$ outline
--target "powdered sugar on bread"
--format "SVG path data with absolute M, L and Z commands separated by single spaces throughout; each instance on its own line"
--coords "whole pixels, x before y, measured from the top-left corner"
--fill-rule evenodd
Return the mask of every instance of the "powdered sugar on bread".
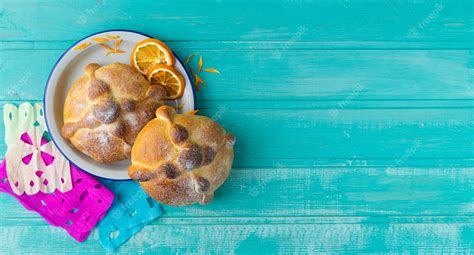
M 130 156 L 130 149 L 140 129 L 153 117 L 152 112 L 163 103 L 160 97 L 151 97 L 146 93 L 152 87 L 143 75 L 130 66 L 119 63 L 114 63 L 102 67 L 97 64 L 90 64 L 85 67 L 85 75 L 75 82 L 68 94 L 65 103 L 63 135 L 70 140 L 77 149 L 99 162 L 112 162 L 122 160 Z
M 149 195 L 160 202 L 178 206 L 196 203 L 208 203 L 212 200 L 215 190 L 223 183 L 230 173 L 233 157 L 233 146 L 236 138 L 231 134 L 226 133 L 224 129 L 212 120 L 206 117 L 175 113 L 174 109 L 168 106 L 162 106 L 156 112 L 157 117 L 148 123 L 140 132 L 132 149 L 132 164 L 129 168 L 129 176 L 140 184 Z

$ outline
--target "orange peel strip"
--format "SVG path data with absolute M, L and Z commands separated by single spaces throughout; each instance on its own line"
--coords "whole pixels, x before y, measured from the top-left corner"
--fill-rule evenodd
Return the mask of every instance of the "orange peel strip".
M 196 109 L 196 110 L 189 111 L 183 114 L 195 115 L 196 115 L 196 114 L 199 110 Z
M 113 51 L 114 49 L 107 45 L 102 43 L 100 43 L 99 46 L 109 51 Z
M 74 50 L 81 50 L 86 48 L 92 43 L 88 42 L 84 42 L 86 43 L 83 43 L 74 47 Z
M 206 86 L 205 82 L 191 69 L 190 70 L 190 71 L 193 77 L 194 83 L 193 83 L 196 88 L 197 89 L 199 90 L 197 91 L 201 91 L 201 89 L 200 84 L 204 84 L 202 85 Z
M 192 53 L 187 57 L 187 58 L 185 62 L 185 64 L 186 66 L 195 55 L 196 57 L 196 54 Z
M 198 65 L 198 71 L 200 74 L 203 64 L 203 57 L 201 54 L 200 59 Z
M 207 72 L 212 73 L 216 73 L 221 74 L 219 70 L 212 68 L 205 68 L 204 71 Z
M 103 43 L 108 41 L 108 40 L 107 38 L 99 37 L 95 37 L 97 38 L 92 38 L 92 40 L 99 43 Z
M 123 39 L 119 39 L 121 40 L 117 40 L 114 47 L 115 47 L 116 51 L 117 50 L 119 46 L 120 46 L 123 41 Z
M 118 35 L 114 36 L 110 35 L 106 35 L 107 38 L 112 40 L 120 38 L 120 36 Z

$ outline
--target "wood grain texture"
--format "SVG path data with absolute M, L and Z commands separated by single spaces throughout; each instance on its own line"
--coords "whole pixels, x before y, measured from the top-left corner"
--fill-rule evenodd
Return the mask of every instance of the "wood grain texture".
M 468 223 L 450 224 L 437 223 L 433 224 L 403 224 L 393 223 L 371 224 L 264 224 L 214 224 L 210 223 L 202 224 L 192 224 L 193 218 L 184 224 L 174 224 L 148 225 L 144 229 L 122 246 L 120 252 L 127 253 L 173 254 L 177 253 L 196 254 L 270 254 L 272 250 L 282 253 L 300 253 L 304 254 L 323 252 L 328 253 L 363 252 L 382 253 L 386 252 L 399 253 L 472 253 L 472 225 Z M 30 225 L 14 227 L 0 227 L 0 233 L 4 238 L 5 242 L 0 248 L 0 252 L 9 252 L 13 250 L 20 253 L 35 253 L 41 250 L 46 250 L 52 253 L 70 254 L 71 251 L 90 254 L 104 254 L 101 250 L 97 248 L 97 231 L 93 232 L 90 238 L 84 243 L 80 244 L 67 237 L 59 239 L 55 237 L 63 235 L 61 230 L 42 225 Z M 35 237 L 38 233 L 42 233 L 40 243 Z M 23 243 L 36 244 L 29 246 Z
M 207 84 L 197 95 L 198 113 L 212 117 L 237 136 L 234 168 L 228 181 L 218 190 L 214 202 L 207 206 L 164 207 L 165 215 L 146 227 L 118 251 L 126 253 L 257 254 L 292 253 L 474 253 L 474 46 L 474 4 L 467 0 L 445 1 L 394 0 L 382 1 L 337 0 L 229 1 L 161 1 L 157 2 L 105 0 L 35 2 L 5 0 L 0 2 L 0 103 L 40 102 L 49 71 L 63 51 L 76 41 L 94 32 L 116 28 L 136 30 L 163 39 L 182 60 L 192 53 L 204 54 L 205 66 L 219 69 L 223 75 L 201 73 Z M 75 242 L 62 230 L 49 226 L 35 214 L 25 210 L 8 195 L 0 195 L 0 253 L 72 253 L 103 254 L 96 231 L 82 244 Z M 5 153 L 4 139 L 0 136 L 0 155 Z
M 210 83 L 203 93 L 198 93 L 197 101 L 216 100 L 336 100 L 340 101 L 367 100 L 407 100 L 420 99 L 424 100 L 473 99 L 474 90 L 472 86 L 474 61 L 474 52 L 469 50 L 333 50 L 293 49 L 281 50 L 226 49 L 223 43 L 215 45 L 213 49 L 199 50 L 206 58 L 205 65 L 219 69 L 223 74 L 202 73 L 202 77 Z M 0 95 L 0 100 L 33 100 L 41 98 L 50 71 L 56 61 L 66 48 L 56 50 L 0 50 L 0 86 L 7 90 Z M 184 60 L 191 53 L 195 53 L 198 49 L 172 48 Z M 9 82 L 16 83 L 15 87 L 8 87 Z M 29 66 L 26 70 L 17 66 Z M 197 64 L 192 62 L 195 69 Z
M 387 1 L 306 1 L 292 0 L 275 2 L 267 0 L 259 1 L 187 1 L 177 4 L 166 1 L 154 2 L 142 1 L 128 2 L 115 0 L 109 1 L 102 1 L 53 2 L 44 4 L 37 2 L 8 0 L 3 2 L 1 16 L 4 22 L 0 32 L 7 40 L 22 40 L 26 37 L 35 40 L 76 40 L 78 35 L 91 33 L 113 27 L 139 30 L 167 40 L 241 41 L 254 40 L 288 40 L 300 30 L 304 30 L 302 38 L 306 40 L 338 42 L 356 41 L 422 41 L 454 43 L 471 41 L 473 25 L 472 3 L 467 0 L 449 2 L 408 0 L 400 1 L 391 0 Z M 426 20 L 432 14 L 437 17 Z M 411 32 L 413 28 L 417 29 L 416 33 Z
M 410 168 L 406 167 L 366 168 L 351 167 L 343 168 L 289 168 L 278 166 L 274 168 L 245 168 L 234 169 L 226 183 L 216 192 L 215 199 L 212 203 L 206 206 L 196 205 L 184 207 L 177 207 L 165 206 L 166 215 L 172 217 L 266 217 L 270 223 L 272 217 L 353 216 L 447 216 L 451 215 L 472 216 L 474 209 L 472 205 L 472 195 L 469 191 L 474 187 L 474 173 L 471 168 Z M 20 205 L 13 203 L 14 199 L 4 194 L 0 194 L 0 203 L 11 204 L 8 211 L 0 211 L 0 219 L 15 217 L 33 217 L 32 213 L 25 211 Z
M 416 159 L 450 159 L 454 162 L 457 158 L 462 161 L 474 157 L 474 121 L 473 117 L 474 109 L 377 109 L 341 109 L 335 108 L 319 109 L 234 109 L 224 103 L 216 109 L 202 109 L 199 114 L 209 116 L 217 120 L 228 130 L 235 134 L 238 138 L 235 148 L 236 153 L 234 167 L 273 167 L 278 164 L 278 160 L 290 159 L 313 160 L 339 160 L 333 162 L 339 164 L 343 161 L 346 166 L 357 160 L 359 164 L 370 165 L 370 159 L 382 159 L 389 164 L 396 166 L 406 166 L 406 161 Z M 5 144 L 3 145 L 0 152 L 5 153 Z M 446 118 L 447 114 L 451 114 L 451 118 Z M 258 165 L 254 165 L 254 161 L 259 161 Z M 321 166 L 316 163 L 311 167 Z M 0 142 L 4 144 L 2 136 Z M 3 125 L 0 132 L 3 132 Z

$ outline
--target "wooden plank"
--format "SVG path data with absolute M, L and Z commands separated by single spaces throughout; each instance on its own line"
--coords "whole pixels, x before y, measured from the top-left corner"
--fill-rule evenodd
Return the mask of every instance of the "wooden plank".
M 301 217 L 297 216 L 252 216 L 248 217 L 244 216 L 232 216 L 228 217 L 222 216 L 182 216 L 174 217 L 165 213 L 148 225 L 228 225 L 239 224 L 243 225 L 260 224 L 276 224 L 332 224 L 358 224 L 362 223 L 367 224 L 437 224 L 441 223 L 450 224 L 469 224 L 474 223 L 474 218 L 471 216 L 459 216 L 455 215 L 447 216 L 429 216 L 425 215 L 421 216 L 305 216 Z M 2 218 L 2 226 L 42 226 L 49 225 L 41 217 L 12 217 L 10 218 Z
M 472 51 L 466 50 L 316 50 L 309 49 L 301 50 L 244 50 L 234 49 L 222 50 L 216 49 L 199 51 L 205 56 L 205 66 L 218 68 L 223 75 L 204 72 L 200 74 L 207 84 L 202 93 L 197 92 L 197 101 L 218 100 L 254 100 L 293 101 L 304 100 L 308 101 L 333 100 L 344 105 L 362 100 L 450 100 L 455 99 L 472 100 L 474 93 L 472 83 L 474 76 L 472 69 L 473 58 Z M 42 99 L 45 83 L 54 64 L 61 54 L 63 50 L 2 50 L 0 54 L 0 85 L 3 89 L 0 100 L 37 100 Z M 183 60 L 188 54 L 195 51 L 187 49 L 175 49 Z M 197 63 L 192 63 L 195 69 Z M 273 57 L 275 53 L 280 55 Z
M 223 40 L 227 41 L 242 40 L 286 40 L 290 46 L 293 41 L 351 42 L 358 41 L 423 41 L 441 45 L 472 41 L 473 18 L 472 13 L 472 3 L 468 0 L 451 2 L 409 0 L 384 2 L 374 1 L 367 3 L 359 1 L 281 1 L 280 3 L 272 1 L 209 1 L 193 2 L 177 5 L 172 1 L 158 2 L 140 1 L 116 3 L 107 1 L 78 1 L 73 3 L 55 2 L 43 3 L 27 1 L 10 1 L 2 1 L 0 8 L 1 20 L 0 33 L 1 39 L 5 41 L 28 39 L 33 41 L 74 40 L 97 31 L 113 28 L 121 28 L 138 30 L 166 40 Z
M 214 201 L 207 206 L 197 205 L 182 207 L 163 206 L 167 217 L 248 217 L 248 223 L 261 224 L 259 217 L 268 218 L 268 222 L 272 222 L 272 217 L 308 217 L 351 216 L 474 216 L 474 206 L 471 191 L 474 187 L 474 168 L 409 168 L 405 167 L 367 168 L 290 168 L 279 166 L 274 168 L 262 169 L 258 168 L 244 169 L 234 169 L 226 182 L 216 193 Z M 5 194 L 0 194 L 0 204 L 8 205 L 9 210 L 0 210 L 0 219 L 37 218 L 35 214 L 24 210 L 13 198 Z M 276 223 L 281 223 L 281 219 L 276 218 Z
M 122 253 L 137 253 L 150 252 L 161 254 L 189 253 L 194 254 L 272 254 L 277 252 L 284 253 L 389 253 L 456 253 L 469 254 L 474 252 L 472 235 L 474 230 L 472 223 L 446 224 L 442 223 L 430 224 L 400 224 L 394 223 L 372 224 L 262 224 L 256 225 L 248 224 L 202 225 L 189 223 L 182 225 L 148 225 L 119 249 Z M 73 251 L 90 254 L 101 254 L 105 251 L 98 247 L 98 234 L 96 229 L 85 243 L 77 243 L 65 234 L 63 230 L 46 226 L 16 226 L 0 228 L 0 235 L 4 237 L 0 251 L 2 253 L 9 253 L 13 251 L 20 253 L 34 253 L 47 251 L 49 253 L 65 253 L 64 247 L 68 247 L 68 252 Z
M 229 131 L 236 135 L 235 156 L 234 167 L 255 167 L 254 162 L 258 161 L 258 167 L 273 167 L 278 164 L 285 164 L 284 160 L 293 159 L 302 162 L 293 166 L 311 167 L 320 166 L 317 160 L 333 160 L 334 165 L 346 166 L 354 164 L 370 166 L 371 159 L 383 159 L 379 164 L 405 166 L 412 159 L 433 159 L 431 166 L 437 166 L 436 159 L 450 159 L 455 163 L 458 158 L 461 162 L 474 158 L 474 109 L 318 109 L 232 109 L 224 104 L 216 109 L 204 109 L 199 113 L 217 120 Z M 5 145 L 0 147 L 0 153 L 5 153 Z M 4 127 L 0 125 L 0 133 L 4 133 Z M 4 137 L 0 137 L 0 144 L 4 144 Z
M 291 47 L 288 44 L 288 40 L 281 40 L 265 41 L 261 40 L 231 41 L 211 41 L 207 40 L 197 41 L 183 41 L 163 40 L 167 45 L 173 49 L 187 49 L 195 52 L 199 52 L 203 50 L 210 50 L 218 48 L 227 50 L 231 49 L 250 50 L 303 50 L 307 49 L 318 50 L 469 50 L 473 49 L 472 42 L 468 41 L 463 42 L 443 41 L 334 41 L 330 42 L 322 41 L 298 41 L 292 42 Z M 74 40 L 36 41 L 27 40 L 3 41 L 0 38 L 0 50 L 63 50 L 68 48 L 83 37 Z
M 269 109 L 235 110 L 223 106 L 221 109 L 203 110 L 201 114 L 215 118 L 228 130 L 235 133 L 238 139 L 236 146 L 236 162 L 239 167 L 238 160 L 249 158 L 259 159 L 276 158 L 280 159 L 289 158 L 299 159 L 316 158 L 346 159 L 391 158 L 474 158 L 474 137 L 472 132 L 474 127 L 473 109 L 451 109 L 447 110 L 435 109 L 372 109 L 286 110 Z

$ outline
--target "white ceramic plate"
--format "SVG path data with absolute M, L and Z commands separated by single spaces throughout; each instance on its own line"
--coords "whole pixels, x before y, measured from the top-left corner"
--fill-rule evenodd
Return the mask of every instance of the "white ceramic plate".
M 119 162 L 108 164 L 98 163 L 80 152 L 73 147 L 68 140 L 64 139 L 60 134 L 60 130 L 63 124 L 63 109 L 66 96 L 68 91 L 74 82 L 84 74 L 83 67 L 90 63 L 96 63 L 103 65 L 118 62 L 129 64 L 130 60 L 130 54 L 135 44 L 145 39 L 149 38 L 149 36 L 133 31 L 123 30 L 110 30 L 91 35 L 77 42 L 68 49 L 59 59 L 51 72 L 45 89 L 44 98 L 44 110 L 46 123 L 55 144 L 67 159 L 80 168 L 96 176 L 116 180 L 125 180 L 129 179 L 127 167 L 130 165 L 130 160 L 124 160 Z M 184 112 L 194 110 L 194 94 L 191 82 L 185 68 L 179 59 L 177 59 L 175 66 L 181 73 L 185 79 L 186 85 L 184 95 L 181 99 L 174 101 L 168 101 L 167 104 L 175 106 L 184 102 L 184 107 L 179 111 Z M 105 56 L 106 50 L 102 48 L 90 38 L 103 37 L 107 35 L 119 36 L 123 41 L 119 48 L 127 53 L 120 54 L 112 54 Z M 74 46 L 91 41 L 91 45 L 82 50 L 73 50 Z M 108 45 L 113 47 L 114 43 L 109 41 Z

